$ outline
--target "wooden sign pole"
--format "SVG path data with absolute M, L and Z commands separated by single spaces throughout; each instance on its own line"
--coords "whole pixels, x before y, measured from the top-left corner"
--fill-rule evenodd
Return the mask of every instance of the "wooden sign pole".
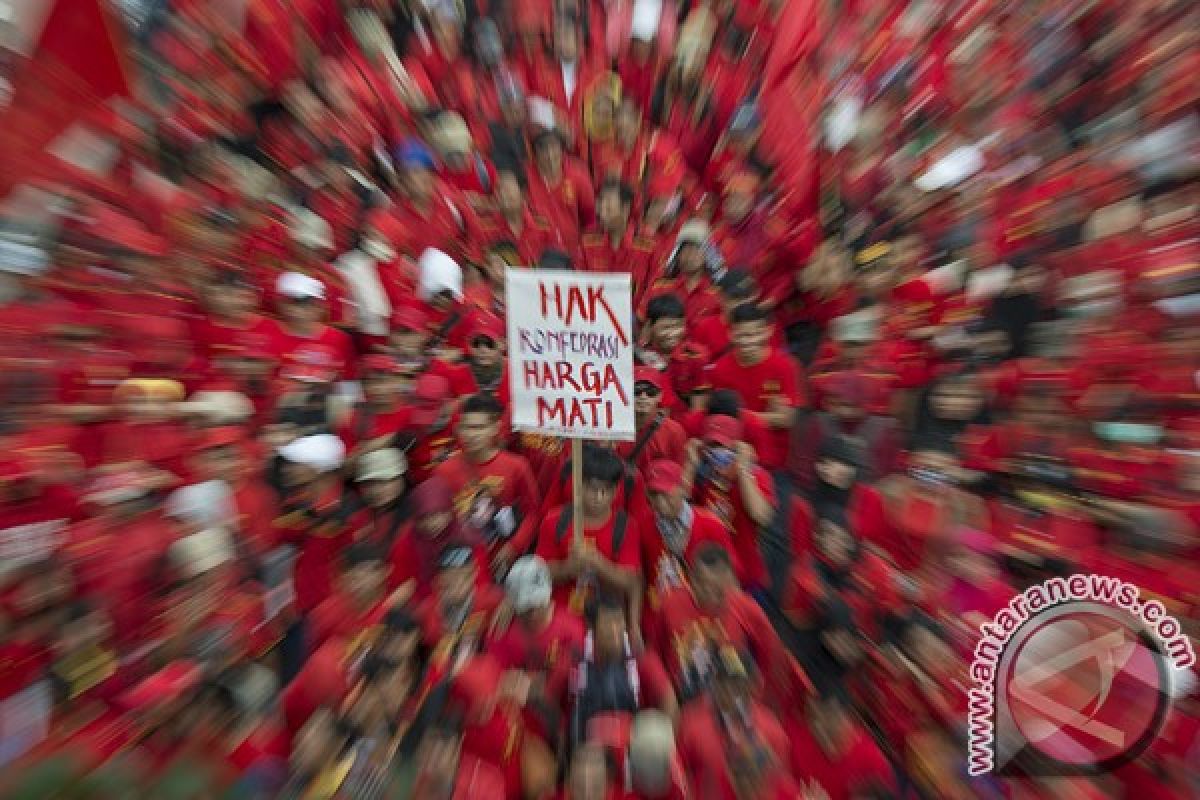
M 584 531 L 583 497 L 582 442 L 581 438 L 571 438 L 571 468 L 572 489 L 573 523 L 574 539 L 576 543 L 582 542 Z

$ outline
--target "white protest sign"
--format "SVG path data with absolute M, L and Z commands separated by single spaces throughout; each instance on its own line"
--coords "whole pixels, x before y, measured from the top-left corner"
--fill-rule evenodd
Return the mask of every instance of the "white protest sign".
M 631 281 L 628 274 L 509 268 L 506 274 L 506 306 L 512 426 L 515 430 L 567 437 L 631 441 L 635 439 Z

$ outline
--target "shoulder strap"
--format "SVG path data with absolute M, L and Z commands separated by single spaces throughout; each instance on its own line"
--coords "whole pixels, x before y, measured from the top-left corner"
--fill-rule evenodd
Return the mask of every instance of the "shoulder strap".
M 556 543 L 560 543 L 563 541 L 571 522 L 572 513 L 572 507 L 568 505 L 562 508 L 555 532 Z
M 665 416 L 660 413 L 637 440 L 625 461 L 625 472 L 623 480 L 624 502 L 628 507 L 635 485 L 635 473 L 637 460 L 657 431 L 662 424 Z
M 450 332 L 462 319 L 462 314 L 460 310 L 454 309 L 447 317 L 435 332 L 433 337 L 427 346 L 430 351 L 444 341 Z
M 664 415 L 659 413 L 641 436 L 637 440 L 634 446 L 626 460 L 631 465 L 635 464 L 637 460 L 664 421 Z
M 623 511 L 618 511 L 614 522 L 612 542 L 614 559 L 618 556 L 626 533 L 628 517 Z

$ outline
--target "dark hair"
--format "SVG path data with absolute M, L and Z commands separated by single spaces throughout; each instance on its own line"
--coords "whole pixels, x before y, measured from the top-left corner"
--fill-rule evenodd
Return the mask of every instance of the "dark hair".
M 741 324 L 751 322 L 766 322 L 770 319 L 768 313 L 756 303 L 742 303 L 735 307 L 730 316 L 731 325 Z
M 620 598 L 608 593 L 599 593 L 589 605 L 587 611 L 587 622 L 589 628 L 594 628 L 599 617 L 602 612 L 621 614 L 627 621 L 626 608 Z
M 538 268 L 543 269 L 556 269 L 569 270 L 573 269 L 573 263 L 570 255 L 560 249 L 554 248 L 548 248 L 543 250 L 539 257 Z
M 625 466 L 619 457 L 610 449 L 592 445 L 583 447 L 582 474 L 585 481 L 597 481 L 613 487 L 621 480 L 625 473 Z M 581 487 L 574 487 L 574 491 L 579 491 Z
M 365 539 L 350 544 L 342 554 L 343 566 L 348 569 L 370 561 L 381 562 L 385 561 L 383 549 L 376 543 Z
M 757 291 L 757 287 L 752 276 L 744 270 L 734 268 L 729 270 L 717 281 L 717 286 L 721 293 L 731 300 L 735 301 L 752 299 Z
M 505 164 L 501 167 L 498 167 L 496 172 L 497 182 L 502 175 L 508 175 L 512 176 L 523 190 L 527 188 L 528 184 L 526 174 L 516 165 Z
M 465 400 L 461 412 L 462 416 L 473 413 L 481 413 L 499 417 L 504 411 L 502 404 L 489 392 L 479 392 L 470 396 Z
M 396 607 L 389 610 L 384 619 L 384 626 L 387 631 L 401 633 L 411 632 L 419 629 L 419 625 L 416 619 L 410 611 L 404 607 Z
M 709 542 L 697 546 L 696 550 L 693 556 L 693 563 L 710 568 L 724 567 L 732 570 L 733 566 L 731 555 L 726 548 L 715 542 Z
M 364 657 L 358 669 L 358 676 L 368 683 L 374 683 L 382 678 L 398 666 L 394 661 L 374 652 L 368 652 Z
M 717 389 L 712 392 L 708 399 L 706 412 L 710 415 L 716 415 L 732 417 L 736 419 L 740 419 L 742 404 L 740 396 L 737 392 L 731 389 Z
M 635 194 L 633 188 L 626 182 L 618 178 L 611 177 L 605 179 L 596 193 L 597 199 L 606 192 L 611 191 L 617 191 L 621 205 L 632 206 Z
M 668 293 L 655 296 L 648 303 L 646 309 L 646 321 L 651 324 L 663 319 L 685 319 L 686 311 L 684 303 L 677 295 Z

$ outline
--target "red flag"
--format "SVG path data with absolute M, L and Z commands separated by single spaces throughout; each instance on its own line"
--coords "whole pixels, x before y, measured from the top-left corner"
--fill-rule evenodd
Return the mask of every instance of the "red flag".
M 818 0 L 788 0 L 779 14 L 779 26 L 772 39 L 764 70 L 763 91 L 773 88 L 786 79 L 787 75 L 799 65 L 812 57 L 823 36 L 822 1 Z
M 0 196 L 27 177 L 32 162 L 44 162 L 42 154 L 47 145 L 79 119 L 96 112 L 97 107 L 114 97 L 130 95 L 130 75 L 125 61 L 123 21 L 101 0 L 55 0 L 31 56 L 15 71 L 12 101 L 0 120 L 0 153 L 4 154 L 3 168 L 0 172 Z

